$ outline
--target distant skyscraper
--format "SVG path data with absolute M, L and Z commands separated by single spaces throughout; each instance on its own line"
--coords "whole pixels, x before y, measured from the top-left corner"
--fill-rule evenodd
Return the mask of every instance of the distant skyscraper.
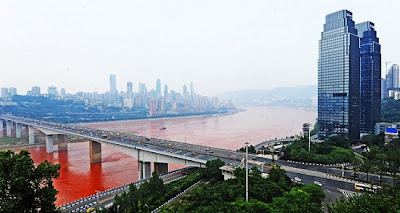
M 318 134 L 320 138 L 326 138 L 333 135 L 340 135 L 347 136 L 353 142 L 358 141 L 360 130 L 360 55 L 359 40 L 351 12 L 346 10 L 343 10 L 327 15 L 320 41 L 319 42 L 318 79 L 318 126 L 319 130 Z
M 110 77 L 110 92 L 112 93 L 117 91 L 116 86 L 116 76 L 115 74 L 111 74 Z
M 139 83 L 139 93 L 142 95 L 146 95 L 147 93 L 147 89 L 145 84 L 143 83 Z
M 194 86 L 192 81 L 190 84 L 190 96 L 192 96 L 193 98 L 194 94 Z
M 161 95 L 161 83 L 160 79 L 157 79 L 156 86 L 156 93 L 159 95 Z
M 387 88 L 388 90 L 400 87 L 399 84 L 399 66 L 397 64 L 393 64 L 391 68 L 390 68 L 386 77 L 387 83 Z
M 384 78 L 382 78 L 381 81 L 381 99 L 384 99 L 388 97 L 387 90 L 388 92 L 387 87 L 387 80 Z
M 32 89 L 32 96 L 40 96 L 41 94 L 40 87 L 36 86 L 33 86 Z
M 356 25 L 356 29 L 358 30 L 358 35 L 360 39 L 360 73 L 361 77 L 360 82 L 360 102 L 361 100 L 360 109 L 360 132 L 373 134 L 374 130 L 375 124 L 381 121 L 381 49 L 375 28 L 374 23 L 368 21 Z
M 183 95 L 185 98 L 189 96 L 188 90 L 186 84 L 184 84 L 183 89 Z
M 165 85 L 164 92 L 164 102 L 167 103 L 168 99 L 168 87 L 169 86 Z
M 133 86 L 132 82 L 127 82 L 127 93 L 133 93 Z

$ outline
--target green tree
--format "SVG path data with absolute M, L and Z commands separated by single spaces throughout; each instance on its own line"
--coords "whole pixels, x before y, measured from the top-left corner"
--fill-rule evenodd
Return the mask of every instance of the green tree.
M 346 149 L 350 147 L 350 142 L 346 137 L 340 136 L 334 136 L 330 138 L 327 141 L 327 143 L 331 145 L 340 147 L 345 148 L 346 148 Z
M 54 165 L 46 160 L 35 167 L 28 151 L 23 150 L 19 153 L 11 151 L 0 152 L 0 211 L 7 212 L 52 212 L 56 211 L 55 200 L 56 202 L 56 195 L 58 192 L 53 185 L 53 179 L 59 177 L 58 169 L 60 169 L 60 165 Z
M 204 171 L 204 177 L 209 180 L 213 180 L 216 181 L 224 179 L 220 169 L 219 168 L 225 164 L 223 161 L 218 158 L 218 159 L 213 160 L 211 161 L 207 161 L 206 164 L 206 168 Z
M 372 161 L 368 159 L 364 159 L 360 169 L 361 171 L 366 173 L 367 175 L 367 183 L 369 180 L 369 173 L 371 173 L 373 171 L 374 165 Z

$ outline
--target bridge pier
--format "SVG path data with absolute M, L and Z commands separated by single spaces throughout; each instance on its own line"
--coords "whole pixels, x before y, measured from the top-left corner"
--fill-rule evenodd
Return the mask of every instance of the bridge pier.
M 53 153 L 54 148 L 53 135 L 46 135 L 46 153 Z
M 90 159 L 90 163 L 96 163 L 101 162 L 101 143 L 95 141 L 89 140 Z
M 39 139 L 39 143 L 45 142 L 45 134 L 41 131 L 39 129 L 38 133 Z
M 16 123 L 16 138 L 21 138 L 21 132 L 22 124 L 20 123 Z
M 158 173 L 156 174 L 160 174 L 158 175 L 165 173 L 169 172 L 168 171 L 168 163 L 162 163 L 154 162 L 154 171 Z
M 29 130 L 28 131 L 29 144 L 34 144 L 34 127 L 32 126 L 27 126 L 25 127 Z
M 5 137 L 6 135 L 6 121 L 5 120 L 1 120 L 1 125 L 2 137 Z
M 139 175 L 139 180 L 146 179 L 146 178 L 150 178 L 151 176 L 151 162 L 147 162 L 141 161 L 139 159 L 138 163 Z
M 12 128 L 12 121 L 8 120 L 6 122 L 6 129 L 7 137 L 11 137 L 12 136 L 11 134 L 12 130 L 11 132 Z
M 68 149 L 68 147 L 67 138 L 65 134 L 58 134 L 58 151 L 63 151 Z

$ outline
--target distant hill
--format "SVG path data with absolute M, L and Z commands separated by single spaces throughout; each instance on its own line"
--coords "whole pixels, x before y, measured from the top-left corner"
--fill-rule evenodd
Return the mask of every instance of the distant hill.
M 230 99 L 239 104 L 269 104 L 274 103 L 279 105 L 280 102 L 285 104 L 290 99 L 292 103 L 295 100 L 305 100 L 303 99 L 311 100 L 311 97 L 317 97 L 317 85 L 309 85 L 307 86 L 283 87 L 276 88 L 271 90 L 244 90 L 228 92 L 222 93 L 219 97 L 226 99 Z

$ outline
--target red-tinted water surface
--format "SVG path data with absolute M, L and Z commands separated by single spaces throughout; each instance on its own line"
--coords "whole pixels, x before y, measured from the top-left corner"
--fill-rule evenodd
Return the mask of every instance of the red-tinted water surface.
M 190 143 L 232 149 L 236 149 L 242 146 L 245 140 L 249 140 L 254 144 L 266 139 L 289 136 L 300 133 L 303 122 L 315 123 L 316 112 L 292 108 L 272 107 L 250 107 L 247 111 L 230 115 L 210 116 L 200 116 L 160 119 L 153 119 L 85 124 L 81 125 L 108 130 L 122 131 L 152 137 L 165 138 Z M 90 164 L 89 157 L 89 142 L 68 143 L 68 151 L 57 152 L 57 146 L 54 146 L 55 152 L 47 155 L 44 147 L 32 148 L 28 149 L 36 165 L 46 159 L 50 161 L 61 165 L 60 177 L 53 182 L 58 192 L 56 206 L 93 194 L 97 190 L 103 190 L 133 181 L 138 180 L 138 164 L 135 158 L 104 145 L 102 147 L 102 163 Z M 169 165 L 169 171 L 183 167 L 182 165 Z M 166 130 L 159 130 L 165 125 Z

